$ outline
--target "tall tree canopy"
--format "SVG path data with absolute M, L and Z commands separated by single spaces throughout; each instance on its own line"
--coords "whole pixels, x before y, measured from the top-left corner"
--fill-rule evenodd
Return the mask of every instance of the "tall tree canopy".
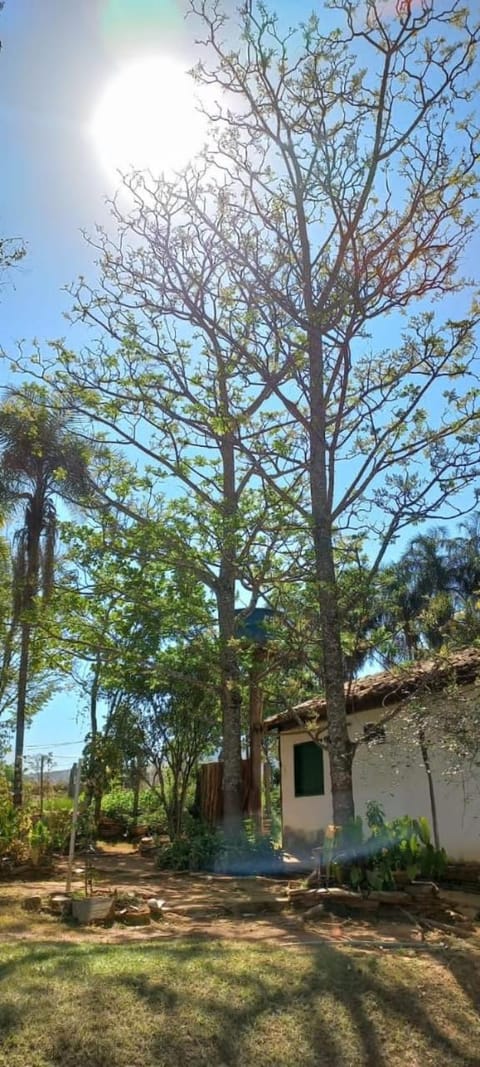
M 76 293 L 78 312 L 118 344 L 118 351 L 86 352 L 82 360 L 57 348 L 65 372 L 61 383 L 75 404 L 125 437 L 125 409 L 135 428 L 150 421 L 156 404 L 170 421 L 169 436 L 162 421 L 156 457 L 176 479 L 190 474 L 189 427 L 201 436 L 200 461 L 211 455 L 213 427 L 224 493 L 215 530 L 223 548 L 222 581 L 229 594 L 224 632 L 225 661 L 231 658 L 233 589 L 240 576 L 232 555 L 241 533 L 237 519 L 239 483 L 259 488 L 310 533 L 321 648 L 318 672 L 326 693 L 334 818 L 340 825 L 353 815 L 352 750 L 347 731 L 335 539 L 368 535 L 374 551 L 362 579 L 376 572 L 392 539 L 407 525 L 439 514 L 458 488 L 476 478 L 479 458 L 475 331 L 480 313 L 477 302 L 461 316 L 442 319 L 431 301 L 462 290 L 461 261 L 472 230 L 478 183 L 478 123 L 471 113 L 480 27 L 458 0 L 396 4 L 335 0 L 295 30 L 286 30 L 264 4 L 251 2 L 230 18 L 220 2 L 190 0 L 202 57 L 194 73 L 199 84 L 211 86 L 211 135 L 203 156 L 173 180 L 138 174 L 125 178 L 126 191 L 111 205 L 117 230 L 98 234 L 102 278 L 97 291 L 81 284 Z M 226 774 L 234 800 L 239 755 L 235 665 L 230 664 L 224 714 Z M 195 353 L 196 375 L 185 375 L 185 349 Z M 378 327 L 389 317 L 387 343 Z M 132 435 L 144 448 L 143 431 Z M 149 372 L 155 362 L 156 388 Z M 204 374 L 212 384 L 207 398 Z

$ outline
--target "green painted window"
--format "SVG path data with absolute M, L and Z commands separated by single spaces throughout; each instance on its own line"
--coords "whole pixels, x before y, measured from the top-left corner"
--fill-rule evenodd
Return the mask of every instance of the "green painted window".
M 294 780 L 295 796 L 300 797 L 324 795 L 324 771 L 323 750 L 314 741 L 294 745 Z

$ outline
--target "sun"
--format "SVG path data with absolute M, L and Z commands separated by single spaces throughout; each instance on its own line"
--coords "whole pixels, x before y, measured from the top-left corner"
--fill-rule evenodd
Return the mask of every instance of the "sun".
M 106 85 L 94 111 L 90 130 L 100 162 L 111 176 L 134 170 L 149 170 L 155 175 L 181 169 L 201 148 L 205 138 L 206 122 L 199 110 L 194 82 L 181 64 L 165 57 L 141 57 L 118 71 Z

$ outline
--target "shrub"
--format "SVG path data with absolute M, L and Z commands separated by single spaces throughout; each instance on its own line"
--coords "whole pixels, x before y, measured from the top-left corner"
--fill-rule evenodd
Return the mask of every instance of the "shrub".
M 6 775 L 1 775 L 0 780 L 0 859 L 9 860 L 16 865 L 28 861 L 29 853 L 29 835 L 32 828 L 32 821 L 31 814 L 25 809 L 16 809 L 12 803 L 9 784 Z
M 245 820 L 241 831 L 235 838 L 226 838 L 220 830 L 192 818 L 187 821 L 183 835 L 169 844 L 161 847 L 157 853 L 157 864 L 161 869 L 184 870 L 206 870 L 232 874 L 273 873 L 281 864 L 281 854 L 269 835 L 263 835 L 258 832 L 252 820 Z
M 51 849 L 55 852 L 62 852 L 67 851 L 71 827 L 72 817 L 72 802 L 66 798 L 55 798 L 54 804 L 50 799 L 45 807 L 43 819 L 48 828 L 51 838 Z M 63 800 L 61 805 L 56 803 L 57 799 Z M 63 802 L 67 799 L 67 803 Z
M 121 827 L 121 833 L 125 835 L 131 830 L 133 821 L 134 790 L 118 787 L 103 795 L 101 809 L 102 814 L 118 822 Z M 165 817 L 158 794 L 153 789 L 146 789 L 140 792 L 139 799 L 138 824 L 147 823 L 157 834 L 165 831 L 166 822 Z
M 179 870 L 213 870 L 222 850 L 223 841 L 219 831 L 205 823 L 190 818 L 186 823 L 186 828 L 184 834 L 169 844 L 159 847 L 157 854 L 157 865 L 162 869 Z
M 244 875 L 249 874 L 267 874 L 274 873 L 282 864 L 282 854 L 270 834 L 263 834 L 258 830 L 254 821 L 250 819 L 245 819 L 243 824 L 243 828 L 237 838 L 223 840 L 223 847 L 217 863 L 217 869 L 223 873 Z
M 52 838 L 47 824 L 39 818 L 33 825 L 30 831 L 29 837 L 30 857 L 34 864 L 39 863 L 47 857 L 52 850 Z
M 383 808 L 376 802 L 371 802 L 367 807 L 367 823 L 370 835 L 364 838 L 362 820 L 357 818 L 339 834 L 331 844 L 331 856 L 334 876 L 340 881 L 347 879 L 353 887 L 365 890 L 395 888 L 397 872 L 403 872 L 411 882 L 420 875 L 424 878 L 440 878 L 445 871 L 447 859 L 445 851 L 432 846 L 428 821 L 424 817 L 414 818 L 406 815 L 386 823 Z

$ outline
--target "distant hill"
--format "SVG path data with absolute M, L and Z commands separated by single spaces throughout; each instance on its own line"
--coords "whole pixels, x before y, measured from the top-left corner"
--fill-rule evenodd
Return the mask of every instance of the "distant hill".
M 45 771 L 45 779 L 46 783 L 50 782 L 53 785 L 60 785 L 64 784 L 68 786 L 70 775 L 70 769 L 48 770 Z M 27 773 L 25 776 L 25 781 L 38 783 L 39 779 L 39 773 Z

